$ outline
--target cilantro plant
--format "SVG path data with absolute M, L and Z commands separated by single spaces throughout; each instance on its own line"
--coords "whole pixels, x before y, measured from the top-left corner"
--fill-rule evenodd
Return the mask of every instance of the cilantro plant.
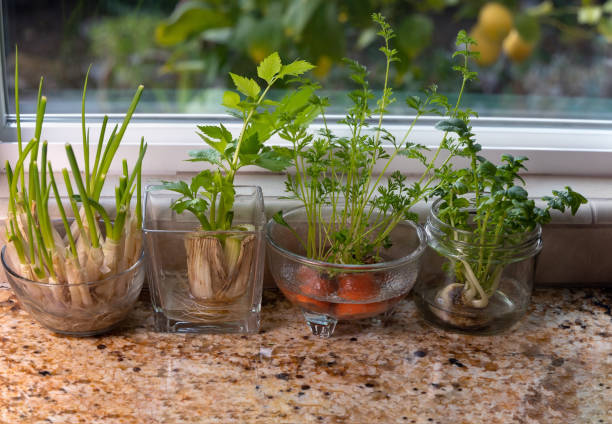
M 243 124 L 238 136 L 234 137 L 223 124 L 198 126 L 198 134 L 210 148 L 189 152 L 191 162 L 206 162 L 217 168 L 213 170 L 205 169 L 194 177 L 189 184 L 183 181 L 175 182 L 164 181 L 161 188 L 176 192 L 183 195 L 171 205 L 172 209 L 179 213 L 189 211 L 197 217 L 204 231 L 227 230 L 232 229 L 234 199 L 235 195 L 234 180 L 237 170 L 248 165 L 256 165 L 275 172 L 281 171 L 289 165 L 287 158 L 275 149 L 263 144 L 289 121 L 300 123 L 309 122 L 317 112 L 307 101 L 314 92 L 314 87 L 306 84 L 302 85 L 296 90 L 279 101 L 272 101 L 265 98 L 275 83 L 288 77 L 297 77 L 312 69 L 314 65 L 299 59 L 283 66 L 278 53 L 273 53 L 260 63 L 257 69 L 257 75 L 265 84 L 263 90 L 255 79 L 229 73 L 238 92 L 228 91 L 224 93 L 222 104 L 228 108 L 233 115 L 241 119 Z
M 313 95 L 311 102 L 323 117 L 324 128 L 316 134 L 310 134 L 301 122 L 287 124 L 279 135 L 291 143 L 291 147 L 281 150 L 296 170 L 294 175 L 289 175 L 286 184 L 286 191 L 305 206 L 309 230 L 305 239 L 300 239 L 308 257 L 332 263 L 353 264 L 382 261 L 381 250 L 390 244 L 389 235 L 398 223 L 407 219 L 416 219 L 411 209 L 416 203 L 430 195 L 437 185 L 437 168 L 447 166 L 454 153 L 451 139 L 446 132 L 439 147 L 428 155 L 427 148 L 411 140 L 412 129 L 423 114 L 436 114 L 458 119 L 468 116 L 472 111 L 463 111 L 459 107 L 466 84 L 477 76 L 468 67 L 468 58 L 475 55 L 469 48 L 474 43 L 463 30 L 458 34 L 456 44 L 461 48 L 453 56 L 462 56 L 462 63 L 453 68 L 461 74 L 462 80 L 456 104 L 450 105 L 446 97 L 437 92 L 435 84 L 425 91 L 425 96 L 409 96 L 406 101 L 416 114 L 405 134 L 400 139 L 382 126 L 388 106 L 397 100 L 389 83 L 391 64 L 398 60 L 397 51 L 390 45 L 395 34 L 381 14 L 372 15 L 384 44 L 380 49 L 386 60 L 383 94 L 374 101 L 375 95 L 369 86 L 367 69 L 354 60 L 344 59 L 351 72 L 350 78 L 358 87 L 347 95 L 352 103 L 340 123 L 346 125 L 349 136 L 335 135 L 329 128 L 325 112 L 329 100 Z M 399 155 L 419 161 L 425 167 L 422 175 L 411 184 L 399 171 L 393 172 L 387 180 L 383 180 L 385 173 Z M 279 224 L 290 227 L 279 212 L 274 218 Z
M 546 205 L 539 207 L 522 186 L 524 182 L 518 173 L 525 168 L 524 163 L 528 158 L 503 155 L 501 164 L 496 165 L 478 154 L 482 147 L 476 143 L 469 122 L 468 116 L 438 122 L 437 128 L 457 135 L 455 149 L 457 154 L 469 159 L 469 167 L 455 170 L 449 165 L 437 171 L 440 182 L 434 194 L 441 198 L 436 213 L 438 218 L 449 226 L 446 231 L 448 239 L 462 243 L 461 253 L 453 256 L 458 258 L 454 266 L 457 283 L 463 285 L 462 301 L 471 307 L 484 308 L 500 283 L 503 268 L 513 260 L 513 254 L 507 250 L 525 241 L 525 234 L 535 229 L 538 224 L 546 224 L 551 220 L 550 210 L 569 211 L 574 215 L 586 199 L 569 187 L 542 198 Z

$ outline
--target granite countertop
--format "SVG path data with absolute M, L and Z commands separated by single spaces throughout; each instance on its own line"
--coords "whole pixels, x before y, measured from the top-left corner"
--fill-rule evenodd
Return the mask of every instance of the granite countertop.
M 530 312 L 513 332 L 502 336 L 476 337 L 451 334 L 430 328 L 420 320 L 411 301 L 402 300 L 395 315 L 386 326 L 366 326 L 355 323 L 340 323 L 332 339 L 318 339 L 310 334 L 298 311 L 273 290 L 265 292 L 262 331 L 256 336 L 155 334 L 146 303 L 142 301 L 122 329 L 101 337 L 80 339 L 58 336 L 39 326 L 23 311 L 8 288 L 0 285 L 0 423 L 44 422 L 59 423 L 415 423 L 612 423 L 612 290 L 536 290 Z

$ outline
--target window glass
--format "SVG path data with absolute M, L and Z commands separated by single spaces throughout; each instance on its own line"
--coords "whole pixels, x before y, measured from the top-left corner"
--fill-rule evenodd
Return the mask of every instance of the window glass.
M 19 47 L 20 79 L 23 112 L 32 111 L 40 75 L 44 75 L 49 113 L 78 113 L 83 79 L 88 67 L 92 64 L 87 112 L 111 113 L 124 111 L 138 83 L 146 87 L 139 113 L 225 113 L 220 104 L 221 92 L 232 84 L 227 72 L 253 76 L 256 63 L 275 50 L 286 60 L 304 58 L 318 65 L 311 77 L 318 80 L 332 99 L 331 113 L 342 113 L 346 104 L 345 93 L 352 87 L 340 59 L 346 55 L 369 67 L 372 87 L 380 90 L 384 74 L 384 61 L 370 14 L 377 10 L 387 16 L 397 33 L 394 46 L 402 58 L 392 71 L 393 84 L 399 100 L 435 82 L 448 97 L 455 95 L 460 80 L 452 68 L 451 56 L 457 31 L 463 27 L 478 41 L 481 57 L 473 66 L 479 72 L 480 80 L 470 85 L 464 104 L 478 111 L 481 116 L 610 119 L 612 115 L 612 1 L 502 1 L 495 3 L 478 0 L 182 0 L 104 0 L 11 0 L 3 2 L 6 65 L 5 80 L 9 110 L 14 113 L 13 92 L 15 45 Z M 391 111 L 398 115 L 411 113 L 404 102 L 396 102 Z

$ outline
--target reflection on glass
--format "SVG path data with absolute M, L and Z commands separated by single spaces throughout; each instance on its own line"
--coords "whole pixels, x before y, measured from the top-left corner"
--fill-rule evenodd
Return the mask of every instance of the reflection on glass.
M 318 65 L 311 78 L 319 80 L 332 97 L 341 98 L 351 87 L 340 59 L 345 56 L 356 59 L 370 68 L 374 89 L 379 88 L 384 74 L 377 50 L 379 46 L 370 14 L 377 10 L 388 16 L 398 34 L 394 45 L 401 57 L 393 72 L 395 86 L 404 92 L 400 97 L 435 82 L 442 92 L 450 92 L 457 79 L 448 62 L 457 30 L 464 27 L 478 42 L 480 81 L 472 86 L 466 103 L 484 116 L 541 117 L 607 119 L 612 108 L 612 1 L 483 2 L 479 0 L 428 0 L 424 1 L 376 0 L 297 1 L 279 0 L 178 1 L 174 0 L 106 1 L 64 0 L 58 4 L 41 0 L 10 0 L 4 8 L 4 27 L 7 49 L 7 89 L 11 106 L 14 71 L 14 45 L 20 46 L 21 84 L 24 91 L 23 111 L 32 111 L 39 76 L 44 74 L 49 113 L 74 112 L 79 102 L 83 76 L 89 64 L 93 64 L 88 112 L 110 113 L 123 108 L 129 101 L 129 91 L 141 83 L 148 87 L 141 103 L 140 113 L 225 113 L 219 102 L 224 89 L 230 86 L 228 71 L 244 74 L 269 53 L 277 51 L 287 59 L 304 58 Z M 392 111 L 397 114 L 411 113 L 406 105 L 397 103 Z M 332 102 L 340 111 L 345 109 L 340 102 Z

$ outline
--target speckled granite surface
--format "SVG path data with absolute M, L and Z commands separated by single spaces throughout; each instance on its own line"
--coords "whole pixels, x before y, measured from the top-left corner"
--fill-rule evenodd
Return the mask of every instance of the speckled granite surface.
M 450 334 L 432 329 L 420 321 L 411 302 L 402 300 L 395 316 L 384 328 L 340 323 L 332 340 L 321 340 L 310 335 L 298 311 L 272 291 L 265 294 L 262 333 L 256 336 L 159 334 L 151 331 L 151 317 L 142 303 L 121 331 L 97 338 L 75 339 L 55 335 L 37 325 L 16 302 L 7 287 L 0 285 L 0 423 L 50 422 L 55 423 L 340 423 L 612 423 L 612 290 L 539 290 L 534 293 L 531 312 L 511 334 L 482 338 Z

